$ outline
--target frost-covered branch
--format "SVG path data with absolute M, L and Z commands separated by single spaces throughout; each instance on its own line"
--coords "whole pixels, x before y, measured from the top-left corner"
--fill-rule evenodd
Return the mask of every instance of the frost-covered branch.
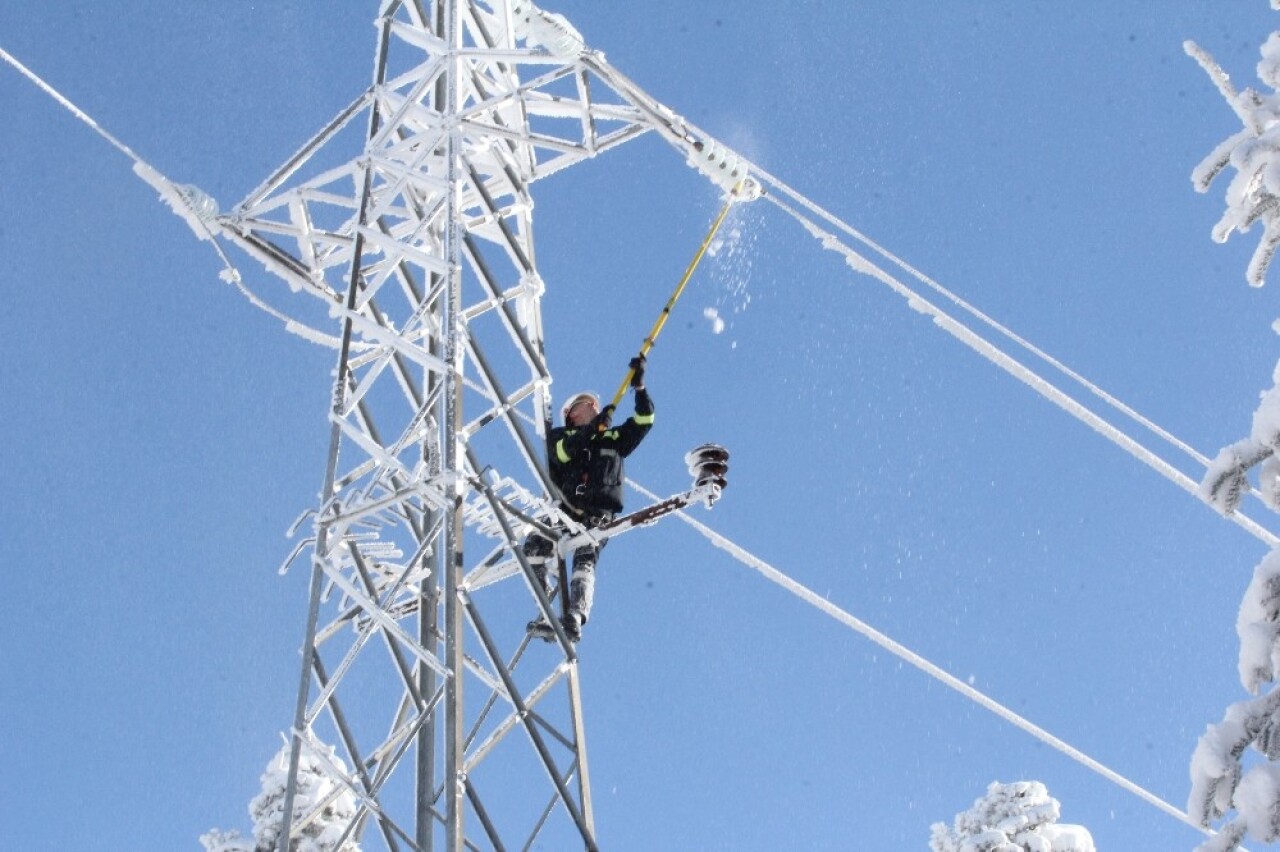
M 1280 666 L 1280 551 L 1271 551 L 1255 569 L 1253 578 L 1241 604 L 1237 621 L 1237 631 L 1240 641 L 1238 669 L 1242 685 L 1255 696 L 1263 683 L 1275 682 Z
M 1271 447 L 1260 445 L 1251 439 L 1245 439 L 1221 450 L 1209 467 L 1201 483 L 1201 496 L 1223 515 L 1230 516 L 1237 510 L 1243 497 L 1251 488 L 1246 474 L 1254 466 L 1273 456 L 1274 452 Z
M 1234 852 L 1247 836 L 1268 844 L 1280 838 L 1280 766 L 1275 763 L 1280 757 L 1280 688 L 1274 688 L 1265 695 L 1236 703 L 1228 708 L 1221 723 L 1208 726 L 1198 743 L 1190 765 L 1192 786 L 1188 802 L 1188 814 L 1205 827 L 1234 811 L 1235 815 L 1219 829 L 1219 834 L 1202 844 L 1196 852 Z M 1239 675 L 1244 687 L 1255 695 L 1263 683 L 1274 682 L 1280 667 L 1280 551 L 1272 551 L 1257 567 L 1238 614 L 1237 629 L 1240 638 Z M 1270 762 L 1256 765 L 1245 772 L 1245 760 L 1250 749 Z
M 1280 32 L 1276 32 L 1263 45 L 1257 71 L 1260 81 L 1272 90 L 1266 95 L 1250 88 L 1237 92 L 1226 73 L 1207 52 L 1191 41 L 1184 42 L 1184 50 L 1201 65 L 1245 128 L 1217 146 L 1194 170 L 1192 180 L 1197 192 L 1206 192 L 1215 178 L 1230 165 L 1238 172 L 1227 188 L 1225 213 L 1213 229 L 1213 239 L 1223 243 L 1234 231 L 1246 233 L 1255 222 L 1262 221 L 1264 232 L 1245 275 L 1251 286 L 1261 286 L 1275 254 L 1280 248 L 1280 91 Z
M 1196 852 L 1235 852 L 1240 849 L 1247 832 L 1247 826 L 1240 820 L 1233 820 L 1221 828 L 1217 834 L 1197 847 Z
M 1262 394 L 1259 405 L 1254 414 L 1250 436 L 1222 449 L 1210 465 L 1201 483 L 1201 496 L 1223 515 L 1230 515 L 1236 511 L 1242 498 L 1251 488 L 1247 475 L 1250 470 L 1260 465 L 1258 490 L 1263 501 L 1274 510 L 1280 511 L 1280 459 L 1276 456 L 1280 448 L 1280 362 L 1273 373 L 1273 387 Z
M 930 852 L 1096 852 L 1090 832 L 1080 826 L 1056 824 L 1060 814 L 1059 802 L 1049 795 L 1043 783 L 1031 781 L 1008 784 L 993 782 L 988 788 L 986 795 L 976 800 L 972 808 L 957 815 L 952 828 L 938 822 L 931 827 Z
M 1188 814 L 1199 823 L 1206 826 L 1238 806 L 1234 798 L 1244 775 L 1242 761 L 1246 751 L 1251 745 L 1274 746 L 1274 715 L 1280 704 L 1280 691 L 1273 690 L 1265 696 L 1236 703 L 1229 707 L 1222 721 L 1208 726 L 1198 742 L 1191 764 L 1192 787 L 1188 800 Z
M 1244 772 L 1241 764 L 1245 752 L 1251 745 L 1273 761 L 1280 755 L 1280 738 L 1277 734 L 1277 710 L 1280 705 L 1280 690 L 1274 690 L 1266 696 L 1232 705 L 1222 723 L 1209 726 L 1199 743 L 1192 763 L 1192 788 L 1187 811 L 1204 825 L 1234 809 L 1236 815 L 1219 829 L 1219 833 L 1198 847 L 1196 852 L 1235 852 L 1247 837 L 1268 844 L 1280 839 L 1280 767 L 1273 763 L 1259 764 Z
M 1252 129 L 1255 134 L 1262 129 L 1253 125 L 1250 112 L 1241 108 L 1239 100 L 1239 94 L 1231 83 L 1229 76 L 1213 58 L 1193 41 L 1188 40 L 1183 43 L 1185 52 L 1197 62 L 1210 78 L 1228 104 L 1236 111 L 1237 115 L 1248 129 Z

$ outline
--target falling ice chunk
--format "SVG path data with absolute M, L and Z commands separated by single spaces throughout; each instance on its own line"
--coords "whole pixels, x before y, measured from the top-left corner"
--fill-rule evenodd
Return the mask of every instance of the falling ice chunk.
M 720 317 L 717 309 L 713 307 L 706 307 L 703 312 L 703 316 L 711 322 L 712 329 L 712 333 L 717 335 L 723 332 L 726 326 L 724 319 Z

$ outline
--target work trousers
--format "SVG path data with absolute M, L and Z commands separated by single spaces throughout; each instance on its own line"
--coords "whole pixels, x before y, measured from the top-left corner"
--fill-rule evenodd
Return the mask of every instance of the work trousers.
M 589 618 L 594 598 L 595 584 L 595 570 L 599 554 L 607 542 L 597 545 L 588 544 L 577 548 L 572 554 L 568 601 L 569 611 L 578 614 L 584 624 Z M 556 542 L 538 532 L 533 532 L 525 540 L 522 550 L 544 592 L 550 597 L 554 592 L 549 582 L 549 566 L 556 554 Z M 611 520 L 611 516 L 606 515 L 584 520 L 584 526 L 593 529 Z M 563 526 L 554 526 L 551 531 L 559 536 L 567 535 L 568 531 Z

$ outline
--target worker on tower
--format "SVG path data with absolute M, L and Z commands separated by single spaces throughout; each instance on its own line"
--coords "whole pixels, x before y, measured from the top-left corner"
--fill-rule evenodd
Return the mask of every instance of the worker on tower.
M 617 427 L 612 428 L 613 405 L 601 409 L 597 395 L 587 392 L 571 396 L 562 410 L 564 425 L 550 430 L 547 440 L 550 479 L 560 493 L 559 505 L 564 512 L 590 530 L 608 523 L 622 510 L 622 487 L 624 480 L 624 459 L 637 448 L 654 423 L 654 406 L 644 384 L 645 359 L 642 354 L 630 361 L 630 386 L 634 395 L 634 415 Z M 600 544 L 585 544 L 572 553 L 571 579 L 568 584 L 568 611 L 561 621 L 567 637 L 576 642 L 581 638 L 582 626 L 588 621 L 594 595 L 595 571 L 599 551 L 607 541 Z M 555 542 L 535 532 L 526 539 L 522 549 L 544 591 L 549 593 L 546 565 L 555 557 Z M 552 626 L 540 617 L 527 626 L 530 633 L 551 642 L 555 638 Z

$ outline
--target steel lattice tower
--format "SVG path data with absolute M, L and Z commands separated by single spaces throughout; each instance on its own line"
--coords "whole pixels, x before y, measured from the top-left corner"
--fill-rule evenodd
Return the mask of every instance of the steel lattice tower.
M 597 849 L 576 654 L 562 635 L 557 645 L 530 648 L 523 624 L 551 607 L 518 549 L 522 534 L 545 519 L 551 488 L 542 452 L 550 409 L 532 217 L 531 183 L 654 129 L 720 185 L 731 186 L 741 170 L 738 159 L 655 102 L 590 50 L 566 21 L 520 0 L 384 0 L 378 14 L 373 84 L 242 203 L 221 214 L 194 188 L 183 190 L 194 227 L 235 243 L 300 293 L 316 298 L 341 329 L 330 419 L 330 452 L 312 535 L 294 556 L 310 552 L 313 573 L 284 812 L 294 837 L 323 814 L 327 800 L 295 813 L 300 761 L 317 762 L 359 803 L 342 836 L 366 849 L 504 848 L 535 843 Z

